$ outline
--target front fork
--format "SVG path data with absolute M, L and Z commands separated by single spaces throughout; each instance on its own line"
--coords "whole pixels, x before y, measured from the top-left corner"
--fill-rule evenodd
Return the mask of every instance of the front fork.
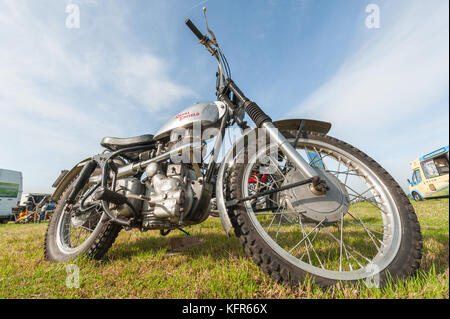
M 258 105 L 248 99 L 232 80 L 229 80 L 227 85 L 238 99 L 242 102 L 246 112 L 258 127 L 264 128 L 272 141 L 274 141 L 287 158 L 302 172 L 306 179 L 311 179 L 312 192 L 318 195 L 322 194 L 327 190 L 326 181 L 319 178 L 316 172 L 308 163 L 287 140 L 283 134 L 275 127 L 270 117 L 266 115 Z M 224 102 L 230 102 L 226 97 Z
M 283 134 L 274 126 L 272 122 L 266 122 L 261 125 L 265 129 L 271 140 L 275 142 L 279 148 L 286 156 L 290 161 L 294 163 L 297 168 L 301 171 L 306 178 L 312 178 L 317 175 L 313 168 L 311 167 L 297 151 L 287 140 Z

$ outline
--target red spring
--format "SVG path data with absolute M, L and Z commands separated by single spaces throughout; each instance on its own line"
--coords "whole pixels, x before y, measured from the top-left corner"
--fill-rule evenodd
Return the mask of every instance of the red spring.
M 256 183 L 259 179 L 262 182 L 266 182 L 268 179 L 269 175 L 267 174 L 263 174 L 261 178 L 259 173 L 251 173 L 252 176 L 248 179 L 248 183 Z

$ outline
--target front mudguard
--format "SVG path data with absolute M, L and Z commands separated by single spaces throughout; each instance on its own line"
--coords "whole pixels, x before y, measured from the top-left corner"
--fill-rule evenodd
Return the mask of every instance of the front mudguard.
M 247 129 L 244 133 L 228 151 L 224 158 L 220 166 L 216 182 L 216 201 L 222 225 L 227 235 L 230 236 L 231 229 L 233 228 L 226 205 L 226 199 L 224 193 L 226 179 L 226 175 L 234 165 L 235 159 L 245 148 L 237 149 L 236 145 L 244 145 L 246 135 L 256 134 L 256 129 Z M 331 123 L 314 120 L 304 119 L 287 119 L 274 122 L 273 123 L 281 132 L 294 131 L 298 130 L 300 126 L 300 121 L 304 121 L 303 131 L 318 132 L 323 134 L 327 134 L 331 127 Z

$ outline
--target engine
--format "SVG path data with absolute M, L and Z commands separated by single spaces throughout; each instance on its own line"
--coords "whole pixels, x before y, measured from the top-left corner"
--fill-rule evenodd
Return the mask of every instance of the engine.
M 118 206 L 110 205 L 110 210 L 119 217 L 131 218 L 137 211 L 140 216 L 136 219 L 141 220 L 143 229 L 171 229 L 188 224 L 192 221 L 208 216 L 210 208 L 211 194 L 210 187 L 205 188 L 199 166 L 185 162 L 190 162 L 190 158 L 183 158 L 187 155 L 180 152 L 178 159 L 181 163 L 177 164 L 170 162 L 152 162 L 145 167 L 145 178 L 141 180 L 135 177 L 118 179 L 114 191 L 127 198 L 129 203 Z M 168 140 L 166 151 L 170 151 L 183 145 L 193 143 L 194 133 L 192 128 L 173 129 Z M 199 152 L 203 152 L 204 144 Z
M 186 164 L 167 164 L 150 163 L 145 170 L 146 176 L 142 182 L 136 178 L 127 178 L 118 180 L 116 186 L 116 192 L 127 197 L 134 210 L 140 213 L 142 221 L 142 227 L 146 229 L 169 229 L 181 226 L 183 223 L 183 218 L 192 210 L 199 198 L 202 190 L 202 177 L 198 177 L 195 171 Z M 123 217 L 131 217 L 133 214 L 133 209 L 126 204 L 117 207 L 111 206 L 111 210 L 118 216 Z
M 184 216 L 189 212 L 193 205 L 194 199 L 194 192 L 191 183 L 198 179 L 194 171 L 189 169 L 183 164 L 168 164 L 165 174 L 158 163 L 151 163 L 146 169 L 146 176 L 145 180 L 146 190 L 145 197 L 151 200 L 145 201 L 142 209 L 143 223 L 143 228 L 168 228 L 172 225 L 181 223 Z

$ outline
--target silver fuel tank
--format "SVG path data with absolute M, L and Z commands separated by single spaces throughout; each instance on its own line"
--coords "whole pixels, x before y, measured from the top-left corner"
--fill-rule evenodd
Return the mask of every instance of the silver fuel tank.
M 196 123 L 200 123 L 202 128 L 220 125 L 220 121 L 225 113 L 226 107 L 224 103 L 219 101 L 214 101 L 210 102 L 197 103 L 187 108 L 172 118 L 157 131 L 153 139 L 156 140 L 169 136 L 172 130 L 178 128 L 187 128 L 191 127 Z

